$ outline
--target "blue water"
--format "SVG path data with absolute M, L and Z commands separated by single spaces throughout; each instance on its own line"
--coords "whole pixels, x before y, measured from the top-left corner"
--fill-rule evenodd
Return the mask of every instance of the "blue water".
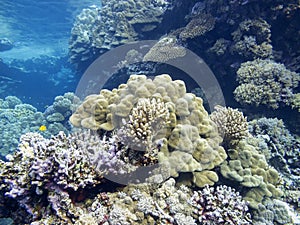
M 0 63 L 0 98 L 4 98 L 9 95 L 13 95 L 18 97 L 24 102 L 31 104 L 40 110 L 53 102 L 54 97 L 69 91 L 74 91 L 79 76 L 68 62 L 68 41 L 75 16 L 83 9 L 91 5 L 100 5 L 100 1 L 94 0 L 47 0 L 17 0 L 13 1 L 7 0 L 0 1 L 0 22 L 1 26 L 0 33 L 0 38 L 6 38 L 12 41 L 14 46 L 11 50 L 0 52 L 0 58 L 3 63 Z

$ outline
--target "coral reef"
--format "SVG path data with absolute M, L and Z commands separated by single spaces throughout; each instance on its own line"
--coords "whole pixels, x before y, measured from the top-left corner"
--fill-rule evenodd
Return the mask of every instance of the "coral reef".
M 195 192 L 194 193 L 191 200 L 191 204 L 198 210 L 193 211 L 198 217 L 198 221 L 202 224 L 208 225 L 211 224 L 242 224 L 240 225 L 252 224 L 251 216 L 248 212 L 248 205 L 236 191 L 232 188 L 222 185 L 223 186 L 211 187 L 205 186 L 203 190 Z
M 184 41 L 188 39 L 192 39 L 203 35 L 208 32 L 214 29 L 215 22 L 215 18 L 210 14 L 206 14 L 205 13 L 197 15 L 195 17 L 191 19 L 191 21 L 184 27 L 180 29 L 181 31 L 179 35 L 179 38 Z
M 251 220 L 249 216 L 247 204 L 242 200 L 240 195 L 231 188 L 224 186 L 219 186 L 214 189 L 207 186 L 201 191 L 194 191 L 186 186 L 175 187 L 176 181 L 172 178 L 160 184 L 151 184 L 147 183 L 137 184 L 130 184 L 125 187 L 114 188 L 109 185 L 109 192 L 102 191 L 101 186 L 105 187 L 105 179 L 88 164 L 88 156 L 83 152 L 90 151 L 100 151 L 104 152 L 103 143 L 98 136 L 87 132 L 66 136 L 62 133 L 51 139 L 45 139 L 38 134 L 28 133 L 22 137 L 18 152 L 8 157 L 8 162 L 1 161 L 0 177 L 1 181 L 0 193 L 1 207 L 6 207 L 6 215 L 12 217 L 16 223 L 21 224 L 79 224 L 166 224 L 182 225 L 211 224 L 217 222 L 221 224 L 250 224 Z M 104 158 L 97 158 L 104 163 Z M 18 179 L 14 179 L 14 174 Z M 106 161 L 108 167 L 109 161 Z
M 89 63 L 96 57 L 114 47 L 136 40 L 140 37 L 154 30 L 161 22 L 166 11 L 170 7 L 170 3 L 167 1 L 161 1 L 157 0 L 153 1 L 137 0 L 139 1 L 102 1 L 102 8 L 94 6 L 89 8 L 83 9 L 81 13 L 78 15 L 71 32 L 70 45 L 69 43 L 70 57 L 71 62 L 78 65 L 88 62 Z
M 77 108 L 80 103 L 80 101 L 78 97 L 74 95 L 75 94 L 71 92 L 67 92 L 62 96 L 56 96 L 52 105 L 48 106 L 43 114 L 44 114 L 48 123 L 53 123 L 57 122 L 66 123 L 74 110 Z
M 261 118 L 256 120 L 252 120 L 249 124 L 249 129 L 252 135 L 258 138 L 263 139 L 259 142 L 265 142 L 267 146 L 268 152 L 264 152 L 265 155 L 270 165 L 274 166 L 277 170 L 287 174 L 285 175 L 288 176 L 289 174 L 300 175 L 299 164 L 300 154 L 299 150 L 300 146 L 299 140 L 293 135 L 289 131 L 285 126 L 283 121 L 276 118 Z
M 268 201 L 275 205 L 273 215 L 278 211 L 273 220 L 278 224 L 292 221 L 293 215 L 285 213 L 287 209 L 276 200 L 282 196 L 282 192 L 278 187 L 280 180 L 278 172 L 267 164 L 265 156 L 261 153 L 258 138 L 248 137 L 247 122 L 243 114 L 232 108 L 218 107 L 214 115 L 216 123 L 211 119 L 202 104 L 202 99 L 186 91 L 185 83 L 180 80 L 173 81 L 169 75 L 163 74 L 150 79 L 143 75 L 132 75 L 126 83 L 111 91 L 103 89 L 100 93 L 87 96 L 70 118 L 71 122 L 84 130 L 67 135 L 62 132 L 48 140 L 37 133 L 27 133 L 21 137 L 18 149 L 14 154 L 7 155 L 6 162 L 0 160 L 0 217 L 12 217 L 15 222 L 21 224 L 143 224 L 228 224 L 251 224 L 260 222 L 258 210 L 265 208 L 260 213 L 270 210 Z M 67 96 L 75 97 L 71 94 L 57 97 L 52 107 L 61 112 L 67 112 L 71 106 Z M 221 126 L 222 131 L 229 141 L 236 141 L 226 152 L 220 144 L 222 140 L 216 126 Z M 5 105 L 18 106 L 19 100 L 10 97 Z M 231 181 L 231 187 L 223 185 Z M 255 219 L 251 219 L 250 212 L 255 215 Z M 241 194 L 235 191 L 233 187 L 237 187 Z
M 235 99 L 242 104 L 249 105 L 256 105 L 254 106 L 264 105 L 271 108 L 276 109 L 283 104 L 290 105 L 294 95 L 295 90 L 298 85 L 300 79 L 300 75 L 287 69 L 284 65 L 268 59 L 264 60 L 260 59 L 256 59 L 256 60 L 243 63 L 241 65 L 237 72 L 237 79 L 240 85 L 234 90 Z
M 256 19 L 252 20 L 248 19 L 239 24 L 238 29 L 232 33 L 234 43 L 231 49 L 233 51 L 244 56 L 247 59 L 252 59 L 259 58 L 263 59 L 272 57 L 271 33 L 270 26 L 265 20 L 261 19 Z
M 218 176 L 212 169 L 222 163 L 226 157 L 224 149 L 219 145 L 221 138 L 218 134 L 213 123 L 210 119 L 202 104 L 202 100 L 191 93 L 186 93 L 186 88 L 184 82 L 180 80 L 173 81 L 169 75 L 164 74 L 155 77 L 153 80 L 149 79 L 144 75 L 131 75 L 126 84 L 121 84 L 118 89 L 108 90 L 101 90 L 100 94 L 87 96 L 84 101 L 70 118 L 71 123 L 75 126 L 96 130 L 104 130 L 108 131 L 119 130 L 125 146 L 133 147 L 130 154 L 137 154 L 133 152 L 139 151 L 138 156 L 142 154 L 140 163 L 144 164 L 145 157 L 150 164 L 156 161 L 164 168 L 163 172 L 159 170 L 157 177 L 152 179 L 164 180 L 170 177 L 178 177 L 180 173 L 192 173 L 194 177 L 194 183 L 201 187 L 205 185 L 205 181 L 209 180 L 211 185 L 218 180 Z
M 234 143 L 239 141 L 239 140 L 243 139 L 249 135 L 247 119 L 243 114 L 243 113 L 235 109 L 228 107 L 216 106 L 214 111 L 210 116 L 210 117 L 214 123 L 215 122 L 217 126 L 218 130 L 218 131 L 223 138 L 223 142 L 228 145 L 229 144 L 233 145 Z
M 46 139 L 37 133 L 28 133 L 21 136 L 20 143 L 17 151 L 12 155 L 7 155 L 8 162 L 1 162 L 1 191 L 5 201 L 17 201 L 19 205 L 19 210 L 20 216 L 26 211 L 27 216 L 21 220 L 22 222 L 35 220 L 51 213 L 51 209 L 55 211 L 58 217 L 65 221 L 69 221 L 63 217 L 68 217 L 66 211 L 71 212 L 72 208 L 68 208 L 72 201 L 77 201 L 80 196 L 81 190 L 94 187 L 101 182 L 102 177 L 100 173 L 96 172 L 93 167 L 89 162 L 84 150 L 100 148 L 101 144 L 98 140 L 97 136 L 85 135 L 85 139 L 78 135 L 73 135 L 68 137 L 62 132 L 50 139 Z M 43 201 L 43 199 L 47 199 L 49 203 Z M 73 206 L 74 213 L 77 213 Z
M 219 39 L 218 39 L 211 48 L 208 49 L 208 52 L 212 52 L 219 56 L 224 55 L 226 51 L 227 51 L 230 44 L 230 41 L 223 38 Z
M 148 61 L 159 62 L 164 63 L 169 61 L 170 60 L 178 58 L 183 57 L 186 55 L 186 49 L 183 47 L 177 44 L 177 40 L 176 37 L 172 36 L 167 36 L 169 37 L 164 37 L 159 40 L 146 54 L 143 59 L 143 61 Z
M 7 96 L 4 100 L 0 99 L 0 131 L 1 129 L 0 135 L 1 141 L 0 143 L 1 153 L 0 153 L 2 157 L 13 151 L 17 147 L 21 134 L 32 131 L 38 131 L 39 127 L 45 122 L 42 113 L 37 112 L 37 109 L 32 106 L 28 104 L 23 104 L 19 98 L 12 96 Z
M 47 107 L 44 113 L 40 112 L 34 107 L 28 104 L 24 104 L 21 100 L 14 96 L 7 96 L 4 100 L 0 98 L 0 120 L 1 140 L 0 145 L 1 151 L 0 153 L 2 157 L 14 151 L 18 144 L 20 136 L 28 132 L 37 132 L 48 138 L 59 133 L 61 131 L 68 133 L 70 129 L 70 126 L 68 121 L 71 114 L 74 109 L 80 102 L 78 98 L 73 93 L 69 92 L 61 96 L 56 97 L 53 105 Z M 44 130 L 40 129 L 42 125 L 46 128 Z
M 221 170 L 221 174 L 226 178 L 234 181 L 246 189 L 252 188 L 246 192 L 244 199 L 248 202 L 251 208 L 258 209 L 259 205 L 264 199 L 273 198 L 278 198 L 282 196 L 282 192 L 278 187 L 280 180 L 278 172 L 273 168 L 268 165 L 264 155 L 258 151 L 258 147 L 251 144 L 252 137 L 249 137 L 250 140 L 244 139 L 239 142 L 234 148 L 227 150 L 228 154 L 228 160 L 226 161 L 220 166 Z
M 249 123 L 250 132 L 257 138 L 257 144 L 261 153 L 264 154 L 269 164 L 278 170 L 281 175 L 282 183 L 284 187 L 283 197 L 284 201 L 294 206 L 299 208 L 300 189 L 299 188 L 300 173 L 299 168 L 300 150 L 300 143 L 299 139 L 295 135 L 291 134 L 284 124 L 283 121 L 276 118 L 259 118 L 261 119 L 254 120 Z
M 262 204 L 259 205 L 259 210 L 255 211 L 253 217 L 254 224 L 263 224 L 267 225 L 280 224 L 299 224 L 300 221 L 299 218 L 292 208 L 286 203 L 282 201 L 275 199 L 272 201 L 267 201 Z

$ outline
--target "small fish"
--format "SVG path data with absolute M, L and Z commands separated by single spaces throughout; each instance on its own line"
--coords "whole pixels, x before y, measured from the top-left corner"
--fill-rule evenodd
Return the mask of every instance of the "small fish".
M 47 129 L 48 128 L 44 125 L 41 125 L 39 128 L 40 131 L 46 131 Z

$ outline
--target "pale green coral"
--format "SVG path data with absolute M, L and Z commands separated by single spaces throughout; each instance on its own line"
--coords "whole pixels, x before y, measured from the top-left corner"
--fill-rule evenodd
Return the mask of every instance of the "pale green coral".
M 244 198 L 248 201 L 251 207 L 257 209 L 259 204 L 266 198 L 277 198 L 282 196 L 282 192 L 276 187 L 279 182 L 279 175 L 277 171 L 269 166 L 263 154 L 258 151 L 257 147 L 250 144 L 245 140 L 241 140 L 233 149 L 228 149 L 228 160 L 221 165 L 221 173 L 225 178 L 236 181 L 242 186 L 252 188 L 246 193 Z
M 215 19 L 211 14 L 207 14 L 204 13 L 197 15 L 193 18 L 191 20 L 185 27 L 181 28 L 181 31 L 178 37 L 184 41 L 185 41 L 188 39 L 192 39 L 201 36 L 214 29 L 215 23 Z
M 107 90 L 101 90 L 100 94 L 87 96 L 83 103 L 70 118 L 71 123 L 75 126 L 83 127 L 95 130 L 103 129 L 110 131 L 117 131 L 124 145 L 134 147 L 135 150 L 144 151 L 146 148 L 147 156 L 147 164 L 157 161 L 165 169 L 160 180 L 168 179 L 170 176 L 177 177 L 182 173 L 188 173 L 204 171 L 209 171 L 213 169 L 224 161 L 226 157 L 226 152 L 219 144 L 222 140 L 202 104 L 202 99 L 190 93 L 186 93 L 186 87 L 184 82 L 180 80 L 173 81 L 169 75 L 163 74 L 156 77 L 152 80 L 143 75 L 131 75 L 126 84 L 121 84 L 118 88 L 111 91 Z M 203 175 L 203 180 L 207 179 L 207 175 L 212 173 L 197 173 L 196 184 L 200 184 L 200 174 Z M 210 180 L 210 184 L 217 180 L 217 175 L 213 174 L 214 178 Z M 157 134 L 157 137 L 152 137 L 152 134 Z M 159 129 L 155 126 L 158 125 Z
M 294 96 L 294 90 L 298 85 L 300 79 L 300 75 L 287 69 L 284 65 L 268 59 L 264 60 L 260 59 L 256 59 L 256 60 L 243 63 L 241 65 L 237 72 L 237 80 L 240 85 L 235 89 L 234 94 L 236 100 L 242 104 L 259 106 L 260 105 L 266 105 L 266 106 L 274 109 L 278 108 L 280 104 L 284 104 L 289 105 L 292 100 Z

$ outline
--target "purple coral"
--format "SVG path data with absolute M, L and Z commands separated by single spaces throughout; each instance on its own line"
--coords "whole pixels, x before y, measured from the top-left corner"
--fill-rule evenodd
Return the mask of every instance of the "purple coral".
M 217 224 L 232 225 L 236 224 L 243 225 L 250 225 L 251 223 L 250 215 L 248 212 L 248 208 L 247 204 L 238 193 L 232 188 L 224 185 L 214 188 L 207 185 L 203 190 L 199 191 L 195 191 L 189 203 L 195 208 L 194 213 L 198 219 L 199 222 L 204 225 Z

